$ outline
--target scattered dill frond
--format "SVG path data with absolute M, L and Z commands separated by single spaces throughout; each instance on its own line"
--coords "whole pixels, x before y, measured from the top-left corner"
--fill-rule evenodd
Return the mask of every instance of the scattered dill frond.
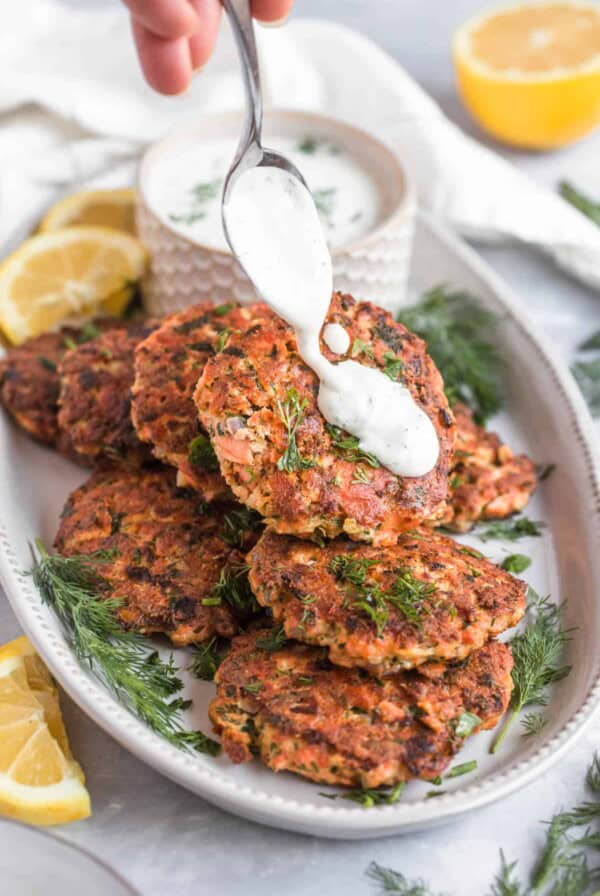
M 322 142 L 320 139 L 313 136 L 307 135 L 297 144 L 298 150 L 306 154 L 314 154 Z
M 230 546 L 242 548 L 246 540 L 248 533 L 256 531 L 262 527 L 262 518 L 257 512 L 249 508 L 243 507 L 239 507 L 239 509 L 229 511 L 223 518 L 223 528 L 222 537 Z
M 523 730 L 523 736 L 530 737 L 539 736 L 546 726 L 548 721 L 542 712 L 532 712 L 525 715 L 521 721 L 521 723 Z
M 521 554 L 511 554 L 504 559 L 501 565 L 504 570 L 514 574 L 518 574 L 526 570 L 530 566 L 532 561 L 528 556 Z
M 209 437 L 205 434 L 201 433 L 192 440 L 188 447 L 188 461 L 192 465 L 208 472 L 219 470 L 219 464 L 213 447 Z
M 205 644 L 199 645 L 194 648 L 192 661 L 188 669 L 194 677 L 204 681 L 212 681 L 217 670 L 224 656 L 224 651 L 222 650 L 216 637 L 213 637 L 210 641 Z
M 205 202 L 217 197 L 220 191 L 223 182 L 223 178 L 216 178 L 212 180 L 204 182 L 200 182 L 196 184 L 191 188 L 191 192 L 196 202 Z
M 289 640 L 284 630 L 283 625 L 276 626 L 266 633 L 264 637 L 257 638 L 256 643 L 257 647 L 270 652 L 275 652 L 284 646 L 287 642 Z
M 600 795 L 600 754 L 595 751 L 592 762 L 588 770 L 586 777 L 586 783 L 589 789 L 594 793 Z
M 501 867 L 495 878 L 490 892 L 490 896 L 527 896 L 523 886 L 516 876 L 515 870 L 517 863 L 515 862 L 508 864 L 501 849 L 500 854 Z
M 222 569 L 218 580 L 210 596 L 202 601 L 203 605 L 215 606 L 225 602 L 234 610 L 238 618 L 245 619 L 259 611 L 259 606 L 249 584 L 248 577 L 249 566 L 243 563 L 229 562 Z
M 369 343 L 357 337 L 353 341 L 350 353 L 352 358 L 358 357 L 359 355 L 363 354 L 371 359 L 374 359 L 374 350 L 370 343 Z
M 406 568 L 399 567 L 395 570 L 396 577 L 389 590 L 383 590 L 379 584 L 367 579 L 368 571 L 377 561 L 364 558 L 354 558 L 347 555 L 335 555 L 329 563 L 329 570 L 340 580 L 350 584 L 355 606 L 366 614 L 376 626 L 379 638 L 389 621 L 389 605 L 399 610 L 409 622 L 418 627 L 421 623 L 423 615 L 429 610 L 424 602 L 436 592 L 436 585 L 416 579 Z
M 220 331 L 217 340 L 215 347 L 215 351 L 218 353 L 223 351 L 226 346 L 232 331 L 231 328 L 227 327 Z
M 405 782 L 400 782 L 392 788 L 387 787 L 379 788 L 359 788 L 336 794 L 331 794 L 322 792 L 318 795 L 331 800 L 343 799 L 357 803 L 364 808 L 372 808 L 377 806 L 394 804 L 399 801 L 405 788 Z
M 180 214 L 171 213 L 168 218 L 175 223 L 182 223 L 189 226 L 197 221 L 206 218 L 206 213 L 205 206 L 207 202 L 217 197 L 221 188 L 223 181 L 221 177 L 210 181 L 200 182 L 192 186 L 189 192 L 191 198 L 189 207 L 187 211 Z
M 40 540 L 36 540 L 37 557 L 30 573 L 43 601 L 54 609 L 64 628 L 71 647 L 81 664 L 88 667 L 123 704 L 157 733 L 176 746 L 216 755 L 220 749 L 219 744 L 201 732 L 188 732 L 182 727 L 181 713 L 189 704 L 177 695 L 182 687 L 172 656 L 166 661 L 161 660 L 157 652 L 149 649 L 147 641 L 139 635 L 121 628 L 115 616 L 122 602 L 108 596 L 108 583 L 96 569 L 97 564 L 112 560 L 111 552 L 65 557 L 47 552 Z
M 551 463 L 549 464 L 541 464 L 536 467 L 536 474 L 539 482 L 546 481 L 552 474 L 556 468 L 556 463 Z
M 82 327 L 78 335 L 78 342 L 81 344 L 98 338 L 101 334 L 101 330 L 92 322 L 86 322 Z
M 371 481 L 369 475 L 366 470 L 362 467 L 357 466 L 352 482 L 356 484 L 367 484 Z
M 302 457 L 297 446 L 296 437 L 298 428 L 302 421 L 307 404 L 307 398 L 300 399 L 298 393 L 295 388 L 289 388 L 284 403 L 277 399 L 277 408 L 279 416 L 285 426 L 287 437 L 287 447 L 277 463 L 277 468 L 282 471 L 292 472 L 309 468 L 315 465 L 312 459 Z
M 41 367 L 50 372 L 54 373 L 57 371 L 57 367 L 56 363 L 49 359 L 43 356 L 38 357 L 38 361 Z
M 397 320 L 426 341 L 428 351 L 443 377 L 446 394 L 451 405 L 461 402 L 469 406 L 474 413 L 477 422 L 482 423 L 499 410 L 503 402 L 503 389 L 502 385 L 503 363 L 498 352 L 494 331 L 497 325 L 497 316 L 486 310 L 468 293 L 439 286 L 426 293 L 420 302 L 400 311 Z
M 578 345 L 578 351 L 587 351 L 600 350 L 600 330 L 596 331 L 589 337 Z
M 571 667 L 559 663 L 570 632 L 562 627 L 562 608 L 548 603 L 547 599 L 538 600 L 533 611 L 533 619 L 524 630 L 515 636 L 510 644 L 514 662 L 512 677 L 514 686 L 507 719 L 492 747 L 492 753 L 497 751 L 513 721 L 524 707 L 537 704 L 543 706 L 547 704 L 547 686 L 564 678 L 570 671 Z
M 213 308 L 213 313 L 220 317 L 224 316 L 236 307 L 234 302 L 230 302 L 226 303 L 223 303 Z
M 600 357 L 590 361 L 580 361 L 573 364 L 571 370 L 576 381 L 589 408 L 591 414 L 595 417 L 600 416 Z
M 397 896 L 437 896 L 422 879 L 414 880 L 409 880 L 401 873 L 391 868 L 387 868 L 380 865 L 376 862 L 371 862 L 366 873 L 367 877 L 377 885 L 379 893 L 388 893 L 397 894 Z
M 337 188 L 323 188 L 312 191 L 313 200 L 318 211 L 325 219 L 329 218 L 333 212 L 337 192 Z
M 499 520 L 486 524 L 483 531 L 477 533 L 480 538 L 484 542 L 495 539 L 511 541 L 516 541 L 523 537 L 541 537 L 545 523 L 538 521 L 533 521 L 525 517 L 520 517 L 511 519 Z
M 325 427 L 332 440 L 333 446 L 336 450 L 345 460 L 355 463 L 365 463 L 373 468 L 379 468 L 381 465 L 377 458 L 372 454 L 361 450 L 359 446 L 359 439 L 340 428 L 332 424 L 327 423 Z
M 580 191 L 567 181 L 561 181 L 559 185 L 559 191 L 561 196 L 572 205 L 589 218 L 600 227 L 600 201 L 595 201 L 586 196 Z

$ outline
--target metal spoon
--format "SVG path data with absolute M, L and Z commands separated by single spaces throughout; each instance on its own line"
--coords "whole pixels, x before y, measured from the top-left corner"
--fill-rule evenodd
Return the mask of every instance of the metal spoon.
M 262 147 L 262 122 L 263 110 L 258 57 L 249 0 L 221 0 L 230 20 L 239 53 L 244 80 L 246 99 L 246 116 L 236 154 L 226 177 L 222 195 L 221 212 L 225 236 L 233 254 L 237 257 L 236 249 L 232 244 L 227 224 L 227 206 L 231 192 L 238 178 L 252 167 L 275 167 L 285 171 L 295 178 L 308 190 L 307 185 L 301 173 L 291 161 L 279 153 Z

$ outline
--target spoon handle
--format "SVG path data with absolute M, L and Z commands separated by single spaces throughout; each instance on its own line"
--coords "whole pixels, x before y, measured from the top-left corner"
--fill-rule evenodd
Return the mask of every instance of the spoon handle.
M 238 49 L 242 66 L 247 101 L 246 122 L 238 150 L 238 160 L 243 155 L 245 150 L 253 143 L 261 147 L 262 113 L 262 99 L 258 58 L 249 0 L 222 0 L 223 5 L 229 17 Z

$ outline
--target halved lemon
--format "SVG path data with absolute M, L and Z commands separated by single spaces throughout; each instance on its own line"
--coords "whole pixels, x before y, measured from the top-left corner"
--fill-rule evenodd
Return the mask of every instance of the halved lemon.
M 135 235 L 135 207 L 136 191 L 132 189 L 114 189 L 108 190 L 82 191 L 66 197 L 55 204 L 47 213 L 38 227 L 38 232 L 47 232 L 70 226 L 81 226 L 108 227 Z
M 73 227 L 37 235 L 27 240 L 0 265 L 0 328 L 12 343 L 18 343 L 44 332 L 56 329 L 68 321 L 89 317 L 99 313 L 118 314 L 124 310 L 146 268 L 147 252 L 140 241 L 128 234 L 113 229 L 96 227 Z
M 71 755 L 61 714 L 57 689 L 50 675 L 26 638 L 22 637 L 0 648 L 0 813 L 27 823 L 42 825 L 62 824 L 87 817 L 90 813 L 90 798 L 84 784 L 84 776 L 81 768 Z
M 600 5 L 580 0 L 556 2 L 538 2 L 520 3 L 485 13 L 467 22 L 456 33 L 453 44 L 453 54 L 460 94 L 473 116 L 486 131 L 502 141 L 524 148 L 547 149 L 563 146 L 583 136 L 600 124 Z

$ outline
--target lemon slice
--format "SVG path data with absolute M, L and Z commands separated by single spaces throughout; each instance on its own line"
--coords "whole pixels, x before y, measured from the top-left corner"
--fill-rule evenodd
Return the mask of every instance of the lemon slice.
M 459 29 L 454 38 L 453 53 L 459 89 L 465 104 L 479 124 L 492 135 L 510 144 L 526 148 L 545 149 L 563 146 L 585 135 L 600 123 L 600 5 L 588 2 L 565 2 L 521 3 L 489 12 L 469 21 Z
M 26 638 L 22 637 L 0 648 L 0 813 L 24 822 L 40 825 L 62 824 L 87 817 L 90 813 L 89 795 L 84 785 L 84 775 L 78 763 L 72 758 L 60 710 L 57 688 L 47 670 Z
M 111 228 L 126 232 L 132 235 L 136 235 L 135 220 L 135 211 L 136 191 L 131 189 L 82 191 L 62 199 L 49 210 L 39 225 L 38 232 L 47 232 L 70 226 L 98 226 Z
M 128 234 L 107 228 L 87 227 L 74 227 L 37 235 L 27 240 L 0 265 L 0 327 L 12 343 L 18 343 L 44 332 L 56 329 L 68 321 L 89 317 L 99 313 L 118 314 L 125 308 L 147 265 L 147 253 L 141 242 Z

